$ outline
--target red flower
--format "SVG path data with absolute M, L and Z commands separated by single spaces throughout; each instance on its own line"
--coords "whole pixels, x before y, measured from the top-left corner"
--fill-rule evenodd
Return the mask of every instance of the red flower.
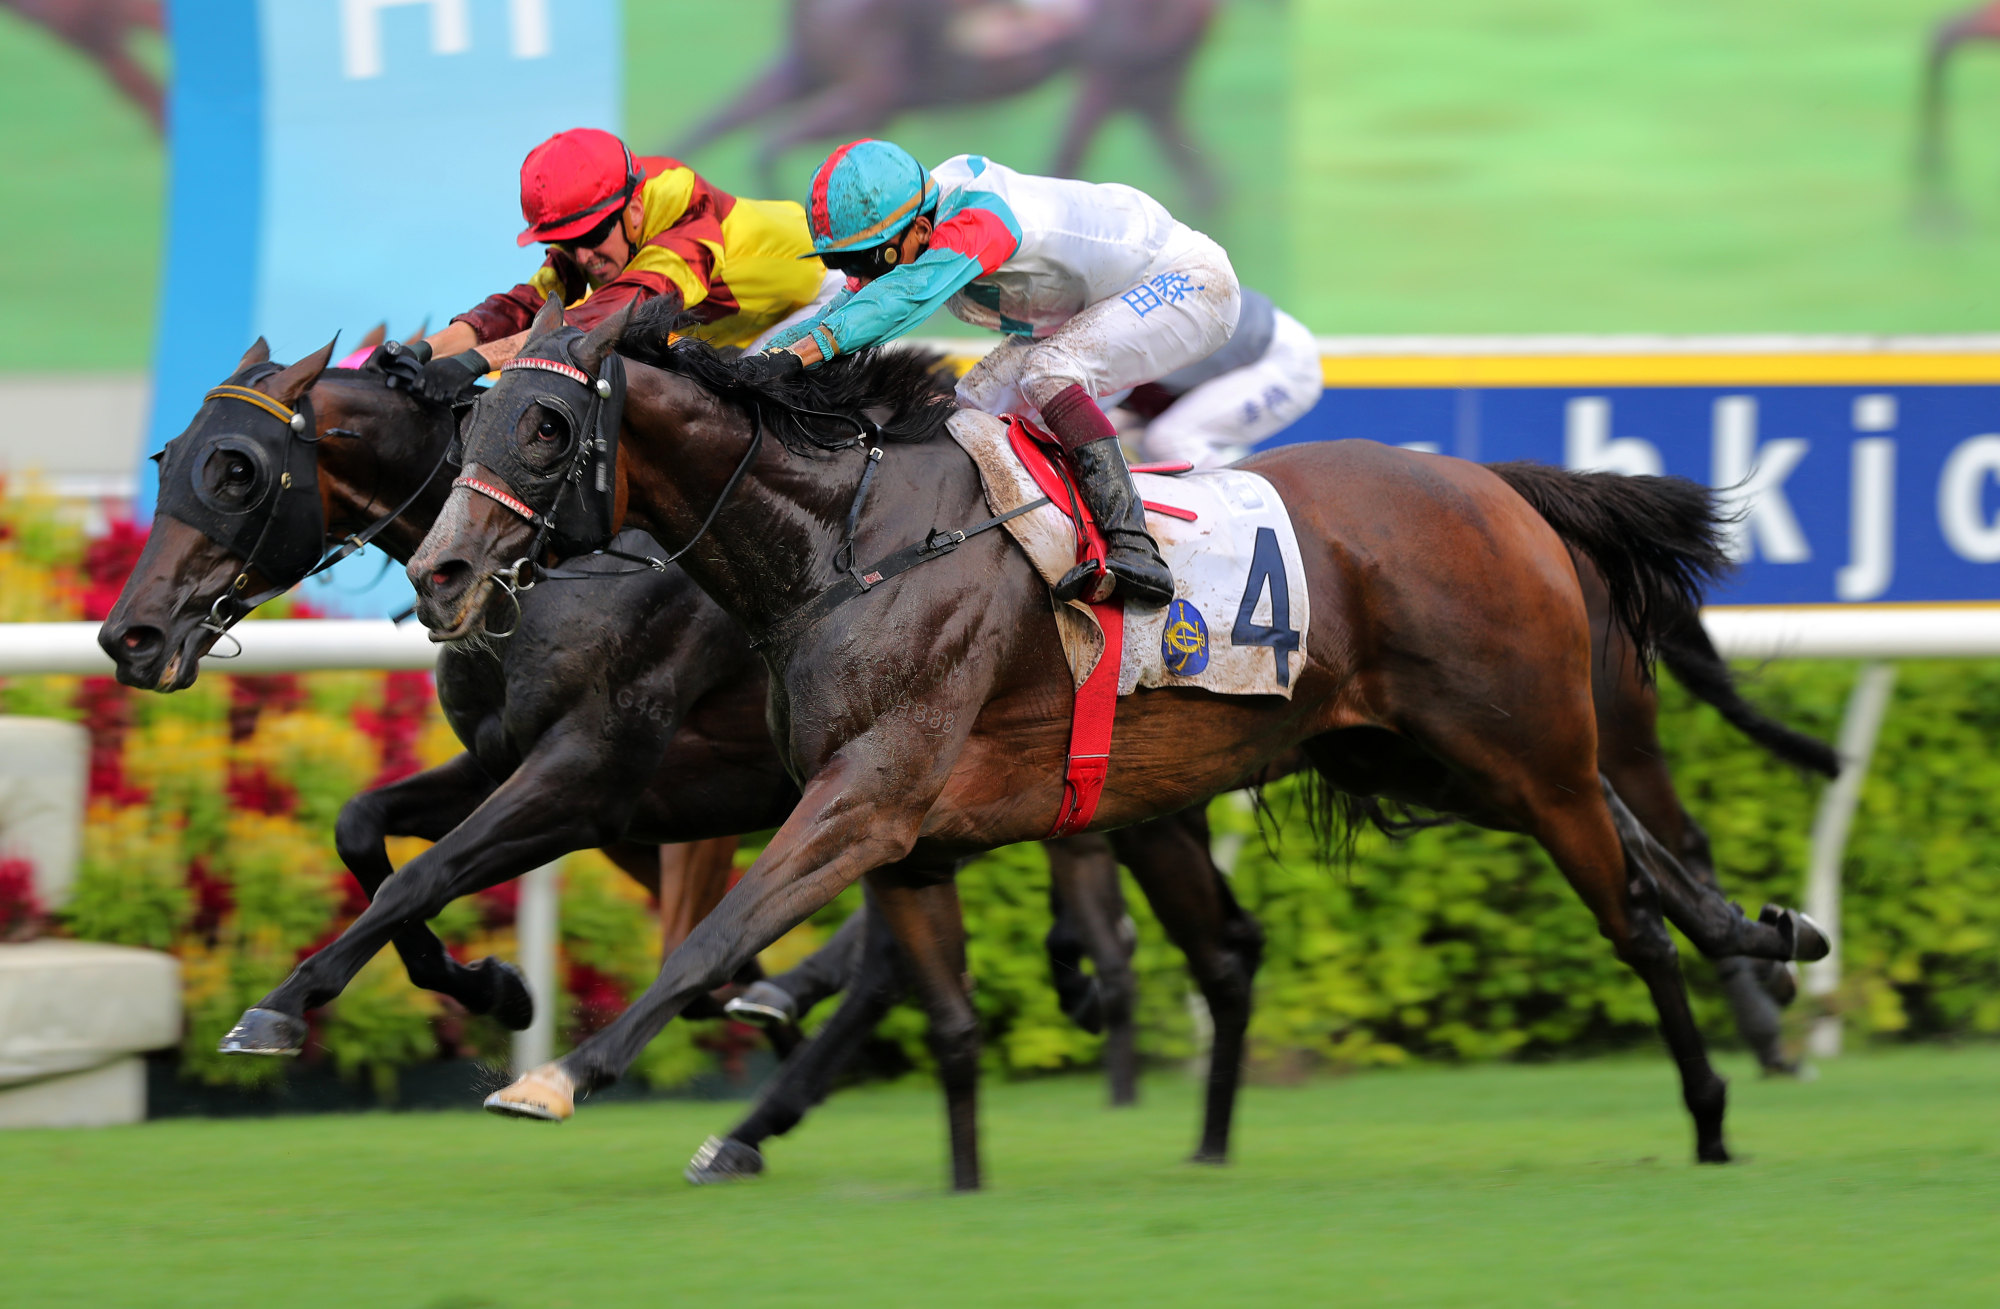
M 82 568 L 84 584 L 82 601 L 85 619 L 100 622 L 109 614 L 142 552 L 147 532 L 130 519 L 111 520 L 106 534 L 89 543 L 85 551 Z
M 298 793 L 289 783 L 271 776 L 261 765 L 247 768 L 231 761 L 225 788 L 226 794 L 234 808 L 275 816 L 285 816 L 295 813 L 298 807 Z
M 609 1024 L 626 1006 L 627 998 L 623 989 L 616 980 L 585 963 L 571 961 L 567 972 L 567 987 L 575 1001 L 573 1016 L 578 1035 L 588 1035 Z
M 30 936 L 44 915 L 34 885 L 34 866 L 30 860 L 19 857 L 0 858 L 0 941 Z
M 83 723 L 90 735 L 89 794 L 92 799 L 107 799 L 120 806 L 146 803 L 149 797 L 145 790 L 130 782 L 125 775 L 122 748 L 132 722 L 130 691 L 109 677 L 85 677 L 79 684 L 74 703 L 83 715 Z
M 476 893 L 474 899 L 480 911 L 484 928 L 491 930 L 513 925 L 517 921 L 520 886 L 517 878 L 499 884 Z
M 185 881 L 194 899 L 194 915 L 190 930 L 204 939 L 212 941 L 225 918 L 234 908 L 233 889 L 228 882 L 211 871 L 204 857 L 196 856 L 189 865 Z
M 259 718 L 266 712 L 283 713 L 295 711 L 306 704 L 306 692 L 298 674 L 251 675 L 245 674 L 231 677 L 231 701 L 228 713 L 232 743 L 244 741 L 254 734 Z
M 433 697 L 431 674 L 419 671 L 386 672 L 382 703 L 379 710 L 365 704 L 357 706 L 353 716 L 357 726 L 377 744 L 382 762 L 370 787 L 378 787 L 415 774 L 423 768 L 416 750 Z

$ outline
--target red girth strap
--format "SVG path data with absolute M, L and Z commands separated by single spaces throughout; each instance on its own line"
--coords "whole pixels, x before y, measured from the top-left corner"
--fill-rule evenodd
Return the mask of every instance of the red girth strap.
M 1088 828 L 1098 806 L 1107 775 L 1116 707 L 1124 638 L 1124 599 L 1115 597 L 1108 601 L 1091 605 L 1105 636 L 1104 650 L 1089 676 L 1075 692 L 1071 735 L 1062 798 L 1057 819 L 1049 834 L 1050 838 L 1071 835 Z

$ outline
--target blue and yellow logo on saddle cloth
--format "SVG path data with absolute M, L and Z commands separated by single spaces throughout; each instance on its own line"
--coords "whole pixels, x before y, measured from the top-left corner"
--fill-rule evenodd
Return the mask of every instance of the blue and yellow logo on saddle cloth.
M 1167 671 L 1176 676 L 1194 677 L 1198 675 L 1207 667 L 1209 660 L 1209 631 L 1200 610 L 1185 599 L 1174 599 L 1167 612 L 1161 642 L 1162 655 Z

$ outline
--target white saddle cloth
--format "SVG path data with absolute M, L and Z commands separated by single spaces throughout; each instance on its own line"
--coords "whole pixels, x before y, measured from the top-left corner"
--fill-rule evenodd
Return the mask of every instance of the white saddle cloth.
M 1223 694 L 1273 694 L 1289 698 L 1304 664 L 1310 627 L 1310 599 L 1296 536 L 1288 513 L 1271 482 L 1249 471 L 1223 469 L 1175 476 L 1134 475 L 1143 500 L 1195 514 L 1192 521 L 1149 510 L 1146 521 L 1176 579 L 1176 601 L 1161 610 L 1127 607 L 1119 688 L 1122 696 L 1140 687 L 1185 686 Z M 949 431 L 978 467 L 989 507 L 996 516 L 1043 496 L 1043 492 L 1011 448 L 1004 419 L 964 409 L 950 419 Z M 1049 504 L 1004 525 L 1051 586 L 1076 564 L 1075 530 L 1066 514 Z M 1076 683 L 1080 686 L 1102 655 L 1105 639 L 1089 606 L 1073 600 L 1056 607 L 1059 628 Z

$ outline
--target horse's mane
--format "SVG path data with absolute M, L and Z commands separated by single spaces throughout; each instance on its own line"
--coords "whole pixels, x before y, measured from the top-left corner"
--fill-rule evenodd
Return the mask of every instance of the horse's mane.
M 747 387 L 736 379 L 734 361 L 703 340 L 671 334 L 688 326 L 689 318 L 667 297 L 639 306 L 616 347 L 626 357 L 689 379 L 712 393 L 755 411 L 767 430 L 794 452 L 843 448 L 851 443 L 857 430 L 848 415 L 863 415 L 880 426 L 870 441 L 920 444 L 936 435 L 954 411 L 954 381 L 941 353 L 911 348 L 868 349 L 838 357 L 787 382 L 760 390 Z

